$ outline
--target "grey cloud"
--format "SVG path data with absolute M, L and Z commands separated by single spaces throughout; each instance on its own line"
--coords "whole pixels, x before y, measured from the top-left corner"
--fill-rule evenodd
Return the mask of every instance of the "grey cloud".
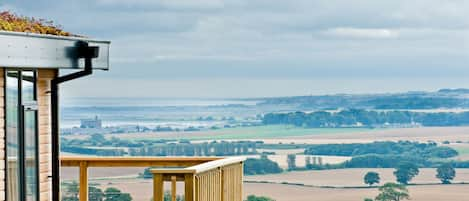
M 4 8 L 9 8 L 22 14 L 52 19 L 63 25 L 66 30 L 90 36 L 112 40 L 111 72 L 98 73 L 97 78 L 118 79 L 129 77 L 151 82 L 155 79 L 279 79 L 317 79 L 325 77 L 332 80 L 340 78 L 361 79 L 400 78 L 413 79 L 417 77 L 444 77 L 448 79 L 469 75 L 469 70 L 466 66 L 469 60 L 469 1 L 457 0 L 405 0 L 383 1 L 361 0 L 297 0 L 293 1 L 277 0 L 127 0 L 39 0 L 35 1 L 17 0 L 0 4 Z

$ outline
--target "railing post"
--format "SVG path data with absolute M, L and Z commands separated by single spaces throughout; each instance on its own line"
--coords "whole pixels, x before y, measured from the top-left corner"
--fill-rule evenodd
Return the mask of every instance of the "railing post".
M 185 190 L 185 201 L 195 201 L 194 196 L 195 198 L 194 193 L 195 186 L 194 179 L 194 175 L 192 174 L 184 174 Z
M 79 200 L 82 201 L 88 201 L 88 171 L 87 162 L 80 162 L 79 173 L 79 186 L 80 184 L 79 191 Z
M 226 182 L 224 177 L 225 175 L 224 167 L 221 167 L 220 170 L 220 175 L 221 179 L 220 177 L 221 184 L 220 182 L 221 188 L 221 201 L 225 201 L 226 186 L 225 183 Z
M 164 185 L 163 174 L 153 174 L 153 201 L 164 201 Z
M 176 201 L 177 195 L 176 188 L 177 180 L 176 176 L 171 176 L 171 195 L 172 201 Z

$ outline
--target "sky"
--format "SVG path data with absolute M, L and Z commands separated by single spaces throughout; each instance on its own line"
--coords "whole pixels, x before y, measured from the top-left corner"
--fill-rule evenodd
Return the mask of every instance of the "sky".
M 67 98 L 83 97 L 176 97 L 227 98 L 284 96 L 347 93 L 374 93 L 427 90 L 432 91 L 442 88 L 469 88 L 469 1 L 461 0 L 290 0 L 120 0 L 1 0 L 0 10 L 8 10 L 27 16 L 49 19 L 62 26 L 65 30 L 90 37 L 112 41 L 111 48 L 111 70 L 104 72 L 96 72 L 93 76 L 65 84 L 62 88 L 62 95 Z

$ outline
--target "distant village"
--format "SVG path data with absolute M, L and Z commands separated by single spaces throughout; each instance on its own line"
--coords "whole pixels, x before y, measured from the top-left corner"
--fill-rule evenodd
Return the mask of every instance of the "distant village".
M 261 125 L 261 121 L 237 121 L 233 119 L 227 119 L 227 122 L 221 121 L 217 125 L 207 126 L 195 126 L 179 127 L 163 126 L 159 125 L 154 127 L 151 127 L 139 125 L 129 125 L 107 126 L 103 126 L 103 121 L 97 116 L 93 117 L 95 118 L 80 119 L 80 125 L 78 128 L 77 126 L 70 128 L 62 128 L 60 133 L 64 135 L 87 134 L 112 134 L 133 133 L 156 132 L 187 132 L 194 131 L 215 130 L 223 128 L 241 127 L 252 126 L 257 126 Z M 213 121 L 215 120 L 211 117 L 204 118 L 200 117 L 196 121 Z
M 61 134 L 67 135 L 74 134 L 93 134 L 114 133 L 124 133 L 143 132 L 147 132 L 153 130 L 146 127 L 137 125 L 131 125 L 113 126 L 109 126 L 103 127 L 102 121 L 97 115 L 93 118 L 85 119 L 81 119 L 80 122 L 80 126 L 78 127 L 66 128 L 62 128 L 61 130 Z

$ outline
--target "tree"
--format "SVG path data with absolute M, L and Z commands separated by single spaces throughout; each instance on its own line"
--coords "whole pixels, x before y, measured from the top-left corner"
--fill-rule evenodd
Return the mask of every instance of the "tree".
M 171 192 L 169 191 L 165 191 L 164 193 L 163 200 L 166 201 L 172 201 L 172 199 Z M 184 201 L 184 196 L 178 195 L 176 197 L 176 201 Z
M 105 142 L 106 140 L 104 136 L 105 135 L 99 134 L 94 134 L 88 139 L 92 142 L 96 144 L 101 144 Z
M 296 155 L 294 154 L 288 154 L 287 157 L 288 170 L 292 170 L 296 169 Z
M 274 199 L 267 197 L 261 196 L 249 195 L 245 201 L 275 201 Z
M 105 195 L 104 193 L 105 200 L 103 201 L 132 201 L 130 194 L 126 193 L 122 193 L 119 189 L 112 187 L 110 187 L 105 190 Z
M 453 180 L 456 174 L 455 170 L 452 166 L 451 164 L 443 164 L 437 168 L 437 173 L 436 177 L 441 180 L 443 184 L 450 184 L 451 182 L 451 180 Z
M 99 188 L 90 186 L 89 189 L 89 201 L 103 201 L 104 197 L 104 195 L 103 191 Z
M 378 184 L 380 181 L 380 177 L 378 173 L 376 172 L 368 172 L 364 177 L 364 183 L 370 185 L 368 186 L 372 186 L 374 184 Z
M 377 201 L 394 201 L 409 200 L 410 198 L 409 193 L 407 189 L 404 185 L 393 183 L 387 183 L 383 185 L 383 186 L 379 188 L 380 194 L 374 199 Z
M 71 183 L 66 185 L 66 190 L 63 196 L 62 197 L 62 201 L 78 201 L 78 191 L 79 193 L 78 183 L 75 181 L 74 181 Z
M 269 174 L 280 173 L 283 171 L 276 162 L 270 160 L 266 157 L 261 157 L 261 159 L 249 158 L 244 162 L 244 174 L 248 175 L 263 174 Z
M 419 174 L 419 170 L 417 166 L 414 164 L 409 162 L 406 162 L 399 164 L 395 171 L 394 170 L 394 174 L 396 177 L 397 182 L 401 183 L 406 185 L 410 181 L 416 176 Z

